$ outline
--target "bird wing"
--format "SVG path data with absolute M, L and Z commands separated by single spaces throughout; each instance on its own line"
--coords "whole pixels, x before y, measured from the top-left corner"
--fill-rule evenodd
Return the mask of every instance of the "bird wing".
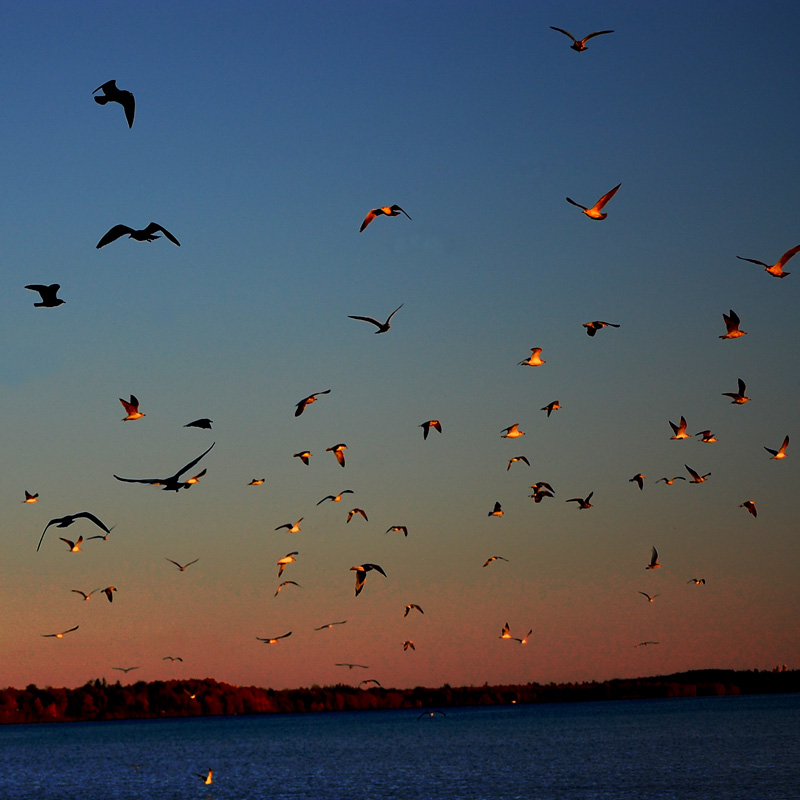
M 609 34 L 615 32 L 612 30 L 605 30 L 603 31 L 597 31 L 589 34 L 582 40 L 584 43 L 590 39 L 596 36 L 605 34 Z
M 145 234 L 151 235 L 159 231 L 163 233 L 165 237 L 175 245 L 180 246 L 180 244 L 176 237 L 163 227 L 155 222 L 150 222 L 144 230 Z
M 374 325 L 379 328 L 383 327 L 384 323 L 382 323 L 371 317 L 365 316 L 348 315 L 348 318 L 368 322 Z
M 568 197 L 566 197 L 567 202 L 585 211 L 588 209 L 584 206 L 580 204 Z
M 404 303 L 400 303 L 402 304 L 396 308 L 389 316 L 386 321 L 387 326 L 388 324 L 392 318 L 397 312 L 401 308 L 403 307 Z
M 622 184 L 620 183 L 611 190 L 601 197 L 597 202 L 595 206 L 596 210 L 601 210 L 605 205 L 616 193 Z
M 163 481 L 166 482 L 177 480 L 180 476 L 199 462 L 213 447 L 216 443 L 212 443 L 210 447 L 200 455 L 181 468 L 178 472 Z
M 133 233 L 133 229 L 123 224 L 119 224 L 114 226 L 105 234 L 103 236 L 97 244 L 95 249 L 99 249 L 121 237 L 122 235 Z
M 798 252 L 800 252 L 800 245 L 797 245 L 783 254 L 776 266 L 782 268 L 788 261 L 791 258 Z
M 698 482 L 700 478 L 699 474 L 687 465 L 685 465 L 685 467 L 692 477 Z
M 577 42 L 577 41 L 574 36 L 567 31 L 563 29 L 554 26 L 550 26 L 550 28 L 563 34 L 569 37 L 573 42 Z
M 368 225 L 374 220 L 379 212 L 379 209 L 371 209 L 362 223 L 359 232 L 363 232 Z
M 45 527 L 41 536 L 39 542 L 37 546 L 37 553 L 39 550 L 45 534 L 48 528 L 53 524 L 60 523 L 64 518 L 56 518 L 50 520 Z
M 736 380 L 738 380 L 738 386 L 739 394 L 743 396 L 745 395 L 746 389 L 746 385 L 743 380 L 740 378 Z
M 84 511 L 72 515 L 73 519 L 84 518 L 88 519 L 107 533 L 110 533 L 110 530 L 100 519 L 90 512 Z
M 119 101 L 124 108 L 125 116 L 130 128 L 132 127 L 135 113 L 135 99 L 132 93 L 128 91 L 124 91 L 120 94 L 122 95 Z
M 400 212 L 404 214 L 410 220 L 411 220 L 410 216 L 398 205 L 394 204 L 389 208 L 393 211 Z
M 738 259 L 746 261 L 767 268 L 770 266 L 759 260 L 741 257 L 737 256 Z

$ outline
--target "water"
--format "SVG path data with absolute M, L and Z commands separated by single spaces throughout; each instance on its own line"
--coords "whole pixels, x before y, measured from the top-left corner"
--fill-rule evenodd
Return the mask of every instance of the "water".
M 662 800 L 795 800 L 800 797 L 800 694 L 446 709 L 447 716 L 422 717 L 406 710 L 114 722 L 0 726 L 3 769 L 0 775 L 0 800 L 44 800 L 48 798 L 94 800 L 209 798 L 341 800 Z M 210 768 L 214 768 L 214 784 L 206 787 L 197 776 Z

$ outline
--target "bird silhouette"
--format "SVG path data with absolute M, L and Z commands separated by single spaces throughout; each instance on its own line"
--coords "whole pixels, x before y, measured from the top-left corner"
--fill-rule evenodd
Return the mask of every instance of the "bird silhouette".
M 738 259 L 746 261 L 764 267 L 766 272 L 777 278 L 783 278 L 791 274 L 782 270 L 785 265 L 796 253 L 800 251 L 800 245 L 797 245 L 784 253 L 778 262 L 771 266 L 759 260 L 737 256 Z
M 43 531 L 37 546 L 37 552 L 38 552 L 46 532 L 51 525 L 54 525 L 61 528 L 66 528 L 73 524 L 77 519 L 87 519 L 99 527 L 107 533 L 110 533 L 110 529 L 95 515 L 87 511 L 82 511 L 74 514 L 52 519 L 48 522 Z M 82 537 L 78 540 L 82 542 Z
M 342 498 L 344 494 L 350 494 L 354 493 L 353 490 L 342 490 L 341 492 L 335 495 L 328 495 L 322 498 L 316 505 L 320 505 L 324 502 L 329 500 L 333 502 L 341 502 Z
M 26 289 L 38 292 L 41 298 L 40 302 L 35 302 L 33 307 L 50 308 L 58 307 L 66 302 L 56 296 L 61 287 L 60 284 L 43 285 L 39 284 L 31 284 L 25 286 Z
M 586 328 L 587 335 L 594 337 L 597 331 L 605 327 L 610 327 L 619 328 L 621 325 L 598 320 L 588 322 L 583 324 L 583 327 Z
M 503 516 L 504 513 L 501 506 L 501 504 L 498 500 L 494 505 L 493 511 L 488 512 L 488 516 L 493 516 L 498 517 Z
M 546 411 L 548 419 L 553 411 L 558 410 L 562 408 L 558 400 L 554 400 L 546 406 L 541 408 L 542 411 Z
M 607 213 L 603 213 L 602 210 L 607 203 L 617 192 L 621 185 L 621 183 L 605 194 L 597 201 L 593 207 L 588 208 L 580 204 L 568 197 L 566 197 L 567 202 L 581 209 L 585 215 L 594 220 L 603 220 L 607 217 Z
M 115 479 L 124 482 L 148 484 L 154 486 L 161 487 L 163 491 L 173 491 L 177 492 L 190 487 L 192 483 L 180 480 L 181 476 L 195 465 L 215 446 L 214 442 L 210 447 L 199 456 L 185 465 L 172 475 L 162 478 L 155 478 L 135 479 L 125 478 L 114 474 Z M 189 480 L 195 482 L 203 473 Z
M 689 483 L 701 483 L 705 481 L 711 474 L 710 472 L 703 475 L 701 475 L 686 464 L 685 467 L 693 479 Z
M 391 327 L 390 323 L 392 318 L 404 304 L 401 304 L 391 313 L 385 322 L 381 322 L 371 317 L 365 316 L 348 315 L 348 318 L 367 322 L 375 325 L 378 329 L 373 333 L 378 334 L 387 332 Z
M 422 608 L 418 605 L 414 603 L 405 605 L 404 618 L 408 615 L 411 610 L 416 610 L 423 614 L 425 613 Z
M 202 429 L 212 429 L 212 420 L 205 418 L 200 418 L 184 425 L 184 427 L 194 427 Z
M 353 516 L 357 514 L 361 515 L 367 522 L 368 518 L 364 510 L 359 508 L 352 508 L 348 513 L 346 521 L 348 524 L 353 517 Z
M 298 458 L 306 465 L 309 465 L 309 461 L 313 454 L 310 451 L 306 450 L 305 451 L 301 451 L 297 453 L 293 454 L 293 457 Z
M 198 562 L 199 558 L 193 560 L 183 565 L 171 559 L 166 558 L 167 561 L 175 565 L 181 572 L 185 572 L 188 567 Z
M 485 567 L 497 560 L 502 560 L 508 562 L 508 559 L 504 557 L 500 556 L 492 556 L 487 559 L 482 566 Z
M 359 232 L 363 232 L 368 225 L 378 216 L 382 215 L 391 216 L 397 216 L 401 213 L 411 220 L 410 216 L 398 205 L 392 204 L 394 205 L 375 208 L 369 211 L 362 223 Z
M 80 625 L 77 625 L 72 628 L 65 630 L 61 632 L 49 634 L 42 634 L 43 637 L 48 638 L 56 638 L 61 639 L 66 634 L 74 631 L 78 629 Z
M 658 552 L 655 546 L 652 547 L 650 563 L 646 567 L 647 570 L 653 569 L 660 568 L 661 565 L 658 561 Z
M 301 415 L 307 406 L 315 402 L 319 395 L 327 394 L 331 392 L 331 389 L 323 391 L 317 392 L 306 397 L 301 400 L 296 404 L 295 415 L 297 417 Z
M 296 533 L 301 531 L 299 525 L 303 518 L 299 518 L 296 522 L 292 523 L 286 523 L 275 528 L 275 531 L 277 531 L 287 527 L 289 533 Z
M 281 583 L 277 588 L 273 596 L 277 596 L 283 588 L 289 585 L 293 585 L 299 588 L 303 588 L 298 583 L 292 580 L 286 580 Z
M 440 433 L 442 432 L 442 428 L 441 424 L 439 420 L 434 419 L 432 420 L 428 420 L 418 426 L 423 428 L 423 436 L 424 440 L 427 439 L 430 429 L 433 428 Z
M 356 571 L 355 586 L 355 595 L 358 596 L 362 590 L 366 579 L 366 574 L 370 571 L 375 570 L 386 577 L 386 573 L 378 564 L 368 563 L 363 564 L 350 567 L 351 571 Z
M 578 510 L 588 509 L 594 507 L 590 501 L 593 495 L 593 491 L 585 498 L 572 498 L 564 502 L 574 502 L 578 503 Z
M 709 430 L 705 430 L 695 434 L 695 436 L 699 436 L 701 437 L 700 441 L 703 443 L 713 443 L 718 441 L 716 436 Z
M 726 328 L 726 334 L 718 336 L 721 339 L 734 339 L 746 335 L 747 331 L 743 331 L 739 329 L 740 322 L 740 318 L 733 309 L 730 309 L 729 314 L 723 313 L 723 318 Z
M 640 490 L 643 490 L 643 485 L 645 478 L 644 474 L 638 473 L 632 477 L 628 482 L 635 482 L 639 486 Z
M 101 105 L 104 105 L 110 102 L 116 102 L 122 105 L 129 128 L 132 128 L 135 112 L 135 101 L 134 96 L 130 91 L 119 89 L 116 85 L 116 80 L 109 80 L 100 86 L 92 92 L 93 95 L 100 90 L 104 91 L 102 95 L 94 97 L 95 102 Z
M 391 532 L 402 532 L 405 538 L 408 536 L 408 531 L 407 526 L 401 525 L 396 525 L 388 528 L 385 532 L 385 534 Z
M 165 237 L 175 245 L 180 246 L 180 243 L 175 236 L 162 226 L 154 222 L 150 222 L 145 229 L 137 230 L 123 224 L 115 225 L 104 234 L 96 245 L 97 250 L 115 241 L 126 234 L 131 238 L 137 241 L 144 242 L 151 242 L 160 237 L 157 232 L 163 233 Z
M 753 500 L 748 500 L 744 502 L 738 506 L 744 508 L 755 518 L 756 518 L 758 514 L 755 501 Z
M 569 46 L 578 53 L 587 50 L 586 43 L 591 38 L 601 35 L 613 33 L 613 30 L 604 30 L 591 33 L 579 41 L 567 31 L 563 29 L 554 26 L 550 26 L 550 28 L 563 34 L 570 38 L 573 43 Z
M 509 459 L 507 467 L 507 471 L 509 471 L 511 466 L 513 463 L 522 462 L 529 466 L 530 466 L 529 460 L 524 456 L 516 456 Z
M 275 637 L 255 637 L 260 641 L 267 644 L 276 644 L 280 640 L 288 637 L 292 635 L 292 630 L 282 635 Z

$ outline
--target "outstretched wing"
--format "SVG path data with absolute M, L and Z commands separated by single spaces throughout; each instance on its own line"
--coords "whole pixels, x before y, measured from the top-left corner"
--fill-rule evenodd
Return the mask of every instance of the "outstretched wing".
M 119 224 L 112 227 L 100 240 L 96 245 L 96 249 L 99 249 L 112 242 L 124 235 L 132 233 L 133 229 L 128 226 L 121 224 Z
M 150 222 L 144 230 L 145 233 L 149 235 L 159 232 L 163 233 L 165 237 L 175 245 L 180 246 L 180 244 L 176 237 L 163 227 L 155 222 Z
M 549 26 L 554 30 L 560 32 L 565 35 L 569 37 L 572 41 L 577 43 L 577 41 L 574 36 L 567 31 L 563 29 L 553 26 Z

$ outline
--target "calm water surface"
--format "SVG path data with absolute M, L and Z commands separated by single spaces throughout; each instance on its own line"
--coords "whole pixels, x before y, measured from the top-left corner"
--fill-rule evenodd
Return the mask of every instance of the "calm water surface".
M 655 700 L 452 709 L 445 716 L 423 717 L 413 711 L 377 711 L 92 723 L 44 724 L 0 727 L 3 769 L 0 773 L 0 800 L 55 799 L 105 800 L 203 798 L 301 798 L 311 800 L 513 800 L 691 800 L 800 800 L 800 695 Z M 196 775 L 214 769 L 214 784 L 206 787 Z

